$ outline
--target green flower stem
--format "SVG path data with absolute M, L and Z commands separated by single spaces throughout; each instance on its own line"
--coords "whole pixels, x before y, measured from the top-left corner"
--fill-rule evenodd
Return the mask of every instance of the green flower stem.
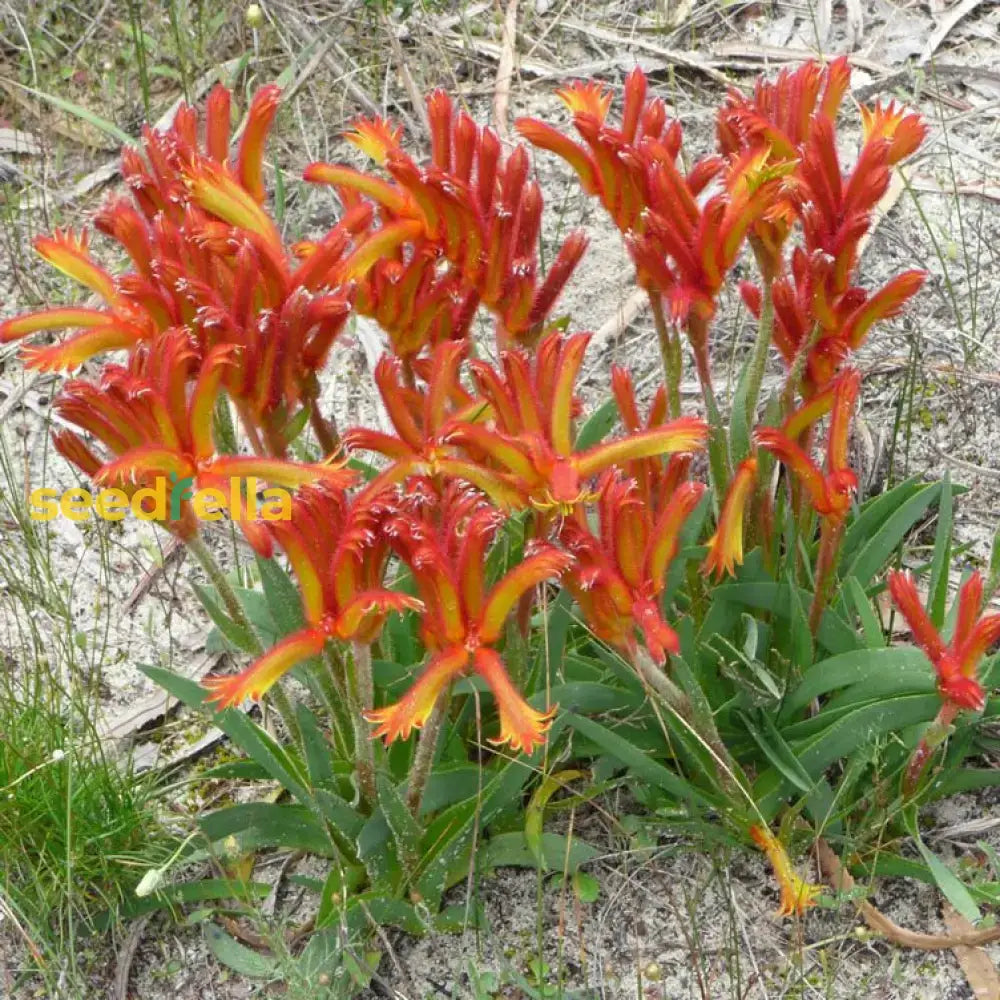
M 753 428 L 769 350 L 772 341 L 774 322 L 774 315 L 772 289 L 773 282 L 765 281 L 762 290 L 761 312 L 759 317 L 757 337 L 749 363 L 748 383 L 746 401 L 746 414 L 747 426 Z
M 694 350 L 696 368 L 705 404 L 710 430 L 708 450 L 710 467 L 716 496 L 722 496 L 729 482 L 729 456 L 725 429 L 714 392 L 707 349 L 697 346 Z M 659 345 L 668 402 L 669 417 L 676 420 L 681 414 L 680 386 L 683 369 L 680 336 L 675 326 L 668 323 L 663 308 L 662 297 L 651 291 L 649 295 Z M 703 343 L 707 334 L 706 330 L 691 343 Z
M 279 679 L 268 691 L 266 697 L 273 705 L 287 730 L 297 744 L 301 747 L 303 743 L 303 737 L 293 703 L 284 689 Z
M 374 752 L 371 734 L 365 714 L 373 708 L 374 694 L 371 647 L 366 643 L 354 642 L 352 646 L 354 674 L 348 681 L 352 720 L 354 728 L 356 763 L 359 787 L 363 799 L 374 805 L 376 799 L 376 790 Z
M 920 742 L 911 755 L 904 773 L 903 786 L 904 795 L 908 797 L 913 794 L 927 765 L 935 750 L 942 744 L 949 734 L 951 725 L 958 714 L 960 708 L 952 702 L 944 702 L 937 715 L 924 734 Z
M 265 454 L 265 451 L 256 422 L 252 418 L 250 414 L 249 409 L 245 403 L 235 402 L 235 406 L 243 429 L 247 436 L 254 454 L 260 456 Z
M 815 579 L 815 590 L 809 616 L 809 629 L 815 640 L 823 614 L 828 602 L 844 533 L 844 519 L 833 521 L 824 518 L 821 528 L 821 534 Z
M 429 777 L 431 773 L 442 726 L 450 699 L 450 691 L 444 691 L 437 699 L 426 722 L 420 730 L 416 748 L 410 770 L 406 802 L 411 813 L 414 817 L 418 816 Z
M 320 691 L 329 715 L 334 744 L 339 758 L 348 761 L 351 757 L 352 739 L 348 737 L 347 733 L 353 733 L 351 718 L 345 710 L 347 699 L 342 681 L 344 671 L 342 662 L 330 643 L 327 643 L 322 663 L 315 673 Z
M 667 396 L 669 416 L 675 420 L 681 415 L 680 384 L 682 372 L 682 360 L 679 334 L 667 321 L 663 310 L 662 297 L 654 291 L 649 291 L 649 298 L 658 340 Z
M 730 460 L 726 430 L 715 396 L 707 350 L 695 348 L 694 353 L 697 372 L 705 404 L 709 428 L 708 455 L 715 497 L 719 498 L 725 495 L 730 479 Z
M 202 568 L 221 599 L 228 614 L 235 624 L 244 630 L 250 638 L 252 645 L 251 652 L 258 656 L 263 652 L 263 648 L 236 594 L 222 569 L 201 537 L 197 535 L 186 541 L 187 546 Z
M 819 341 L 823 329 L 817 323 L 811 332 L 809 337 L 800 347 L 790 366 L 782 394 L 782 419 L 786 418 L 795 410 L 795 394 L 801 387 L 802 381 L 805 374 L 809 355 Z
M 264 649 L 237 596 L 222 569 L 201 537 L 196 536 L 186 541 L 187 546 L 197 560 L 221 599 L 226 610 L 233 622 L 245 632 L 251 641 L 251 651 L 255 657 L 263 653 Z M 287 730 L 297 742 L 301 745 L 302 735 L 292 703 L 279 681 L 270 688 L 266 697 L 274 706 Z
M 663 671 L 644 648 L 638 647 L 633 658 L 633 664 L 640 677 L 654 693 L 658 695 L 677 714 L 690 721 L 691 711 L 690 701 L 684 693 Z
M 318 401 L 314 399 L 310 404 L 309 422 L 325 458 L 336 453 L 340 447 L 339 433 L 333 415 L 328 418 L 324 417 L 318 408 Z
M 731 793 L 735 791 L 733 774 L 734 770 L 731 755 L 722 740 L 710 712 L 699 711 L 692 701 L 665 673 L 644 648 L 638 646 L 632 661 L 637 672 L 648 688 L 687 724 L 709 749 L 714 759 L 720 783 L 727 792 Z

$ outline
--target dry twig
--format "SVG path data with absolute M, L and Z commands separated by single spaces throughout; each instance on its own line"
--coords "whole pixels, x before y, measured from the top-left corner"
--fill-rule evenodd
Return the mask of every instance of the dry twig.
M 518 0 L 508 0 L 502 28 L 501 54 L 498 63 L 494 99 L 494 126 L 503 140 L 510 141 L 510 132 L 508 122 L 508 114 L 513 74 L 517 19 Z
M 930 36 L 919 58 L 919 65 L 925 65 L 934 55 L 940 46 L 960 21 L 970 14 L 981 4 L 984 0 L 963 0 L 957 4 L 946 14 L 937 28 Z
M 152 914 L 146 914 L 133 922 L 117 956 L 113 992 L 113 1000 L 128 1000 L 129 994 L 129 981 L 131 967 L 145 928 L 151 919 Z

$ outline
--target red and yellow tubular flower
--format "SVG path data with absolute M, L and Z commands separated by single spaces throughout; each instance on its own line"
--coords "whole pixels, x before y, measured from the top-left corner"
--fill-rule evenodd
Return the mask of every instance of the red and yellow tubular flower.
M 759 81 L 751 99 L 732 92 L 716 120 L 720 148 L 732 162 L 749 153 L 763 154 L 765 164 L 780 165 L 785 172 L 776 201 L 751 226 L 750 239 L 766 282 L 774 280 L 775 342 L 790 368 L 801 350 L 811 345 L 801 388 L 804 396 L 823 388 L 834 376 L 849 352 L 859 346 L 873 322 L 893 315 L 921 285 L 922 272 L 907 272 L 873 295 L 852 284 L 860 241 L 870 227 L 876 205 L 888 186 L 891 167 L 916 151 L 927 131 L 919 116 L 894 106 L 861 109 L 866 138 L 854 168 L 846 175 L 841 168 L 835 142 L 835 118 L 850 81 L 850 67 L 843 56 L 824 67 L 814 62 L 780 74 L 775 82 Z M 783 257 L 783 247 L 793 221 L 802 222 L 804 244 L 792 252 L 790 274 Z M 746 287 L 743 294 L 752 311 L 759 316 L 761 292 Z
M 794 868 L 782 843 L 765 826 L 755 825 L 749 828 L 750 837 L 766 855 L 771 865 L 780 890 L 781 900 L 776 916 L 793 916 L 802 917 L 807 909 L 815 905 L 818 897 L 823 890 L 823 886 L 808 883 L 799 877 Z
M 850 66 L 845 56 L 824 66 L 814 61 L 805 63 L 795 70 L 782 70 L 774 81 L 758 80 L 751 98 L 732 89 L 717 116 L 717 136 L 720 150 L 733 162 L 749 155 L 762 158 L 762 166 L 776 170 L 783 178 L 775 201 L 764 214 L 753 222 L 749 236 L 760 269 L 768 283 L 779 275 L 783 267 L 782 251 L 792 225 L 807 195 L 799 167 L 803 147 L 811 136 L 815 121 L 820 118 L 833 123 L 850 81 Z
M 730 91 L 717 117 L 717 134 L 720 149 L 728 156 L 736 156 L 748 149 L 770 148 L 772 156 L 785 160 L 795 160 L 808 139 L 815 121 L 820 118 L 833 122 L 850 84 L 851 71 L 847 58 L 842 56 L 824 66 L 812 60 L 793 70 L 782 70 L 773 82 L 762 78 L 756 82 L 752 97 L 747 97 L 735 89 Z
M 664 663 L 667 654 L 679 651 L 678 637 L 663 619 L 659 602 L 669 567 L 676 555 L 681 527 L 701 499 L 705 486 L 691 482 L 682 483 L 659 512 L 644 504 L 636 482 L 624 480 L 609 470 L 602 478 L 598 502 L 599 530 L 596 535 L 571 518 L 563 523 L 559 538 L 576 559 L 564 579 L 582 611 L 585 620 L 596 636 L 634 657 L 637 632 L 641 634 L 646 648 L 655 662 Z
M 628 477 L 635 481 L 640 499 L 650 510 L 660 510 L 670 499 L 676 489 L 689 478 L 691 454 L 672 454 L 665 465 L 658 457 L 626 461 L 615 466 Z M 613 365 L 611 371 L 612 391 L 617 404 L 621 421 L 627 433 L 634 434 L 646 429 L 656 428 L 667 422 L 667 402 L 665 389 L 661 385 L 656 391 L 645 422 L 640 417 L 633 381 L 629 372 L 620 366 Z
M 932 623 L 923 606 L 911 573 L 904 571 L 893 571 L 888 576 L 888 587 L 894 603 L 910 627 L 913 641 L 921 648 L 933 666 L 937 676 L 938 690 L 945 704 L 956 709 L 982 710 L 986 702 L 986 693 L 977 676 L 978 667 L 984 655 L 1000 638 L 1000 614 L 981 615 L 983 595 L 983 579 L 978 570 L 970 575 L 960 589 L 957 618 L 951 641 L 946 643 Z
M 660 98 L 647 98 L 647 82 L 644 74 L 638 67 L 626 77 L 621 125 L 617 129 L 606 123 L 613 95 L 595 82 L 574 82 L 556 93 L 572 113 L 574 126 L 584 144 L 577 143 L 549 125 L 532 118 L 521 118 L 515 124 L 518 132 L 534 146 L 553 152 L 563 159 L 576 171 L 585 192 L 598 197 L 622 233 L 642 228 L 644 210 L 647 203 L 647 169 L 650 162 L 657 161 L 673 163 L 680 152 L 681 130 L 678 122 L 668 119 L 665 105 Z
M 926 126 L 919 114 L 907 111 L 904 107 L 896 105 L 895 101 L 891 101 L 885 108 L 879 101 L 873 108 L 860 107 L 865 141 L 883 139 L 890 143 L 888 162 L 893 165 L 910 156 L 919 148 L 926 136 L 927 131 Z
M 612 466 L 661 455 L 693 453 L 704 447 L 708 431 L 703 421 L 688 417 L 638 431 L 627 436 L 580 451 L 574 449 L 573 418 L 578 409 L 573 390 L 590 334 L 579 334 L 566 338 L 552 332 L 540 342 L 532 358 L 519 349 L 503 353 L 501 373 L 484 361 L 471 362 L 474 381 L 491 410 L 492 427 L 481 423 L 456 423 L 447 438 L 490 459 L 520 493 L 523 505 L 565 516 L 573 514 L 579 504 L 592 496 L 588 481 Z
M 320 653 L 328 639 L 369 644 L 376 638 L 390 612 L 423 611 L 420 600 L 382 586 L 389 549 L 381 529 L 394 507 L 380 499 L 369 503 L 350 502 L 341 489 L 323 483 L 302 488 L 294 500 L 290 520 L 270 522 L 266 530 L 287 556 L 299 585 L 306 627 L 284 638 L 239 675 L 205 677 L 203 685 L 211 693 L 205 700 L 220 709 L 240 705 L 247 697 L 257 700 L 291 667 Z
M 783 429 L 761 428 L 754 433 L 757 444 L 772 453 L 802 484 L 816 513 L 831 523 L 842 523 L 849 511 L 852 497 L 857 487 L 857 476 L 849 465 L 847 452 L 849 428 L 860 387 L 860 373 L 855 370 L 847 370 L 827 390 L 815 396 L 787 419 Z M 825 469 L 821 470 L 798 441 L 807 436 L 807 431 L 827 412 L 832 413 L 827 438 L 827 453 Z
M 424 270 L 417 262 L 422 258 L 443 258 L 448 266 L 445 283 L 455 280 L 461 286 L 460 298 L 465 303 L 472 295 L 496 315 L 500 339 L 534 340 L 543 329 L 548 316 L 586 247 L 584 234 L 574 232 L 564 242 L 543 280 L 538 272 L 538 249 L 543 203 L 540 187 L 528 178 L 529 162 L 523 146 L 504 158 L 500 141 L 494 130 L 478 126 L 468 114 L 457 112 L 446 93 L 437 90 L 426 99 L 431 129 L 432 162 L 422 168 L 401 148 L 401 133 L 380 120 L 360 120 L 347 138 L 374 158 L 392 178 L 389 182 L 344 166 L 316 162 L 305 169 L 305 180 L 334 186 L 346 206 L 367 198 L 376 204 L 383 221 L 383 232 L 404 232 L 404 239 L 397 242 L 399 268 Z
M 188 334 L 178 327 L 134 352 L 127 367 L 106 364 L 98 384 L 77 378 L 68 382 L 54 404 L 58 415 L 95 437 L 111 455 L 99 460 L 73 431 L 57 437 L 59 450 L 102 486 L 129 489 L 138 486 L 152 486 L 157 479 L 190 480 L 194 489 L 221 489 L 227 498 L 233 495 L 233 479 L 239 484 L 252 477 L 292 489 L 317 479 L 345 488 L 355 477 L 349 470 L 325 464 L 303 464 L 262 456 L 217 455 L 212 435 L 212 416 L 227 367 L 233 363 L 233 348 L 220 344 L 201 362 Z M 168 519 L 165 526 L 186 539 L 199 531 L 188 499 L 182 499 L 179 519 Z M 233 512 L 245 530 L 254 531 L 242 510 Z
M 641 286 L 664 299 L 671 318 L 689 335 L 702 369 L 708 372 L 707 335 L 718 294 L 748 232 L 774 207 L 783 178 L 792 168 L 770 162 L 766 149 L 750 150 L 728 163 L 718 155 L 701 158 L 687 174 L 677 165 L 682 143 L 680 125 L 667 119 L 664 104 L 657 98 L 648 101 L 645 75 L 637 68 L 626 79 L 621 128 L 612 128 L 605 123 L 611 96 L 592 84 L 571 86 L 559 94 L 573 113 L 574 126 L 586 144 L 581 146 L 545 124 L 529 118 L 517 121 L 518 131 L 535 145 L 558 153 L 575 168 L 586 191 L 598 196 L 624 236 Z M 722 190 L 705 199 L 702 195 L 709 184 L 724 173 Z
M 388 336 L 393 355 L 408 360 L 444 342 L 467 339 L 479 304 L 479 298 L 474 289 L 467 288 L 458 274 L 450 270 L 441 275 L 437 258 L 432 254 L 416 253 L 406 261 L 407 247 L 402 245 L 375 263 L 364 278 L 357 283 L 354 305 L 357 312 L 376 321 Z
M 821 252 L 809 256 L 799 247 L 792 254 L 791 271 L 773 284 L 774 323 L 774 341 L 787 365 L 792 368 L 801 352 L 808 349 L 801 388 L 804 398 L 808 398 L 828 385 L 852 352 L 864 342 L 871 327 L 877 322 L 891 318 L 900 313 L 908 300 L 921 288 L 926 276 L 925 272 L 913 270 L 900 273 L 873 294 L 853 285 L 842 295 L 830 297 L 829 290 L 830 259 Z M 740 291 L 752 314 L 759 317 L 761 305 L 760 291 L 755 286 L 743 284 Z
M 368 428 L 351 428 L 343 436 L 343 446 L 353 450 L 367 450 L 383 455 L 391 462 L 365 489 L 365 496 L 377 495 L 387 487 L 418 479 L 426 480 L 432 493 L 442 494 L 447 481 L 462 480 L 485 492 L 500 506 L 507 508 L 519 505 L 520 494 L 504 477 L 484 464 L 469 457 L 450 440 L 454 423 L 482 419 L 488 412 L 487 404 L 476 399 L 461 386 L 458 372 L 467 347 L 463 342 L 446 341 L 436 347 L 427 365 L 418 365 L 426 378 L 426 387 L 422 389 L 406 384 L 400 359 L 385 354 L 375 367 L 374 378 L 396 436 Z
M 511 682 L 495 645 L 500 641 L 507 618 L 523 598 L 546 581 L 556 579 L 570 563 L 572 558 L 548 545 L 538 545 L 517 565 L 487 590 L 484 579 L 486 556 L 502 517 L 473 493 L 452 490 L 437 509 L 425 509 L 422 517 L 405 513 L 391 519 L 386 528 L 394 548 L 409 566 L 425 607 L 420 634 L 431 656 L 417 679 L 397 703 L 367 713 L 369 720 L 377 725 L 374 734 L 389 743 L 398 738 L 406 739 L 413 729 L 423 726 L 440 696 L 457 678 L 471 671 L 484 679 L 494 696 L 499 716 L 500 732 L 491 742 L 529 753 L 542 743 L 556 708 L 541 713 L 529 706 Z
M 715 573 L 716 579 L 735 574 L 735 566 L 743 563 L 744 513 L 748 502 L 753 495 L 757 476 L 757 460 L 751 456 L 740 463 L 731 481 L 721 509 L 716 530 L 708 543 L 708 553 L 702 567 L 703 572 L 707 574 Z
M 685 331 L 702 366 L 708 370 L 707 351 L 708 326 L 715 313 L 717 297 L 751 227 L 774 207 L 780 190 L 783 170 L 767 165 L 765 153 L 750 153 L 729 163 L 724 172 L 722 190 L 701 202 L 698 196 L 704 183 L 703 174 L 714 175 L 722 165 L 718 158 L 709 158 L 696 165 L 686 177 L 672 161 L 657 160 L 649 164 L 643 230 L 626 234 L 626 243 L 636 267 L 637 279 L 644 288 L 663 297 L 672 320 Z

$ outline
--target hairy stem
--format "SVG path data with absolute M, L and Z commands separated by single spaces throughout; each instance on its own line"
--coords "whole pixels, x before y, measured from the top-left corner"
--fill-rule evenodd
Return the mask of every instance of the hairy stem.
M 333 414 L 327 420 L 318 409 L 318 401 L 314 399 L 311 403 L 309 421 L 316 438 L 325 457 L 335 454 L 340 449 L 340 441 L 338 429 Z
M 761 310 L 758 325 L 757 337 L 749 363 L 746 403 L 746 415 L 747 425 L 752 428 L 755 420 L 767 358 L 773 335 L 774 315 L 771 281 L 765 281 L 762 290 Z
M 903 781 L 903 792 L 908 798 L 915 791 L 933 753 L 947 737 L 951 725 L 960 710 L 953 702 L 945 702 L 913 751 L 905 769 Z
M 844 518 L 833 521 L 824 518 L 821 529 L 821 537 L 815 579 L 815 590 L 809 616 L 809 628 L 815 640 L 829 598 L 844 532 Z
M 427 720 L 420 731 L 414 757 L 411 765 L 406 802 L 411 813 L 414 817 L 418 816 L 431 771 L 444 718 L 446 714 L 450 696 L 449 691 L 444 691 L 438 698 Z
M 633 664 L 640 677 L 654 693 L 673 711 L 686 722 L 709 750 L 713 758 L 720 783 L 729 793 L 734 791 L 734 770 L 731 755 L 722 740 L 710 711 L 699 710 L 698 705 L 670 679 L 644 648 L 638 647 L 632 660 Z
M 689 700 L 682 690 L 666 675 L 658 664 L 653 660 L 645 649 L 638 647 L 633 658 L 633 664 L 640 677 L 667 705 L 681 716 L 690 722 L 691 706 Z
M 195 557 L 218 594 L 229 616 L 235 624 L 246 632 L 252 644 L 251 651 L 254 655 L 261 655 L 263 648 L 236 594 L 223 571 L 208 547 L 199 535 L 186 540 L 187 548 Z
M 682 369 L 681 347 L 678 333 L 667 321 L 663 310 L 662 297 L 650 290 L 649 297 L 657 335 L 666 388 L 669 414 L 673 420 L 681 415 L 680 388 Z
M 315 674 L 321 694 L 329 715 L 332 737 L 339 756 L 344 760 L 350 759 L 352 742 L 348 735 L 353 732 L 349 713 L 344 710 L 348 701 L 342 680 L 344 672 L 342 662 L 330 643 L 327 643 L 322 662 L 318 667 Z
M 222 569 L 200 536 L 194 536 L 185 543 L 205 572 L 220 598 L 228 614 L 235 624 L 244 631 L 249 640 L 252 654 L 257 657 L 265 651 L 236 594 Z M 267 692 L 266 698 L 275 707 L 288 732 L 301 745 L 302 735 L 292 703 L 278 680 Z
M 352 645 L 354 671 L 348 683 L 355 737 L 356 764 L 360 791 L 363 798 L 370 803 L 376 802 L 374 749 L 365 713 L 372 709 L 374 698 L 371 649 L 370 645 L 354 641 Z
M 249 441 L 254 454 L 260 456 L 265 454 L 264 446 L 262 442 L 257 424 L 252 418 L 245 403 L 237 401 L 234 404 L 240 419 L 240 423 Z
M 709 427 L 708 455 L 715 496 L 720 497 L 724 496 L 730 480 L 729 453 L 726 431 L 714 392 L 707 347 L 701 346 L 694 349 L 695 364 L 705 404 Z

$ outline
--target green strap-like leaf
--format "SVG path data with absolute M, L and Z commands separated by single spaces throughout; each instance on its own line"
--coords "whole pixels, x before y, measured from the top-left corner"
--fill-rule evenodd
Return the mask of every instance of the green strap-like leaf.
M 712 805 L 711 798 L 693 787 L 682 777 L 641 752 L 630 742 L 624 739 L 612 730 L 593 720 L 569 712 L 565 718 L 568 725 L 601 747 L 627 767 L 638 777 L 655 785 L 665 791 L 679 802 L 694 802 L 704 805 Z
M 618 420 L 619 416 L 616 400 L 612 397 L 603 402 L 588 418 L 581 427 L 575 441 L 574 448 L 577 452 L 591 447 L 603 441 Z
M 295 850 L 302 850 L 322 856 L 330 856 L 335 849 L 323 825 L 307 807 L 292 803 L 249 802 L 239 804 L 214 811 L 200 818 L 198 824 L 205 836 L 213 843 L 234 836 L 241 852 L 247 853 L 263 847 L 279 847 Z
M 867 587 L 876 575 L 885 568 L 890 557 L 900 543 L 914 527 L 929 507 L 940 497 L 941 483 L 932 483 L 921 487 L 911 496 L 896 508 L 890 515 L 866 541 L 858 547 L 857 553 L 841 574 L 842 578 L 856 577 L 863 586 Z
M 917 822 L 915 809 L 908 809 L 903 812 L 904 822 L 918 849 L 941 892 L 959 914 L 971 923 L 978 923 L 982 918 L 982 914 L 967 888 L 951 869 L 946 866 L 926 845 L 921 838 Z
M 541 860 L 543 869 L 569 873 L 577 871 L 581 866 L 597 857 L 599 853 L 594 847 L 578 837 L 568 838 L 564 835 L 550 832 L 542 833 L 534 850 L 523 831 L 495 835 L 489 839 L 477 857 L 477 866 L 481 871 L 502 867 L 536 868 Z
M 207 946 L 217 960 L 245 977 L 253 979 L 268 979 L 276 975 L 279 963 L 276 958 L 251 949 L 238 942 L 212 922 L 204 924 L 204 937 Z
M 806 672 L 800 683 L 787 697 L 782 707 L 781 719 L 791 719 L 818 697 L 841 688 L 864 683 L 870 678 L 891 677 L 897 685 L 901 679 L 928 676 L 931 669 L 924 654 L 919 649 L 901 646 L 873 649 L 858 649 L 817 662 Z
M 303 627 L 305 623 L 302 606 L 302 600 L 297 587 L 289 574 L 273 559 L 264 559 L 257 555 L 256 561 L 268 607 L 279 636 L 283 637 L 296 631 Z
M 229 615 L 224 612 L 216 599 L 216 591 L 192 581 L 192 587 L 209 616 L 222 635 L 233 647 L 244 652 L 252 654 L 258 650 L 258 640 L 245 628 L 234 621 Z

